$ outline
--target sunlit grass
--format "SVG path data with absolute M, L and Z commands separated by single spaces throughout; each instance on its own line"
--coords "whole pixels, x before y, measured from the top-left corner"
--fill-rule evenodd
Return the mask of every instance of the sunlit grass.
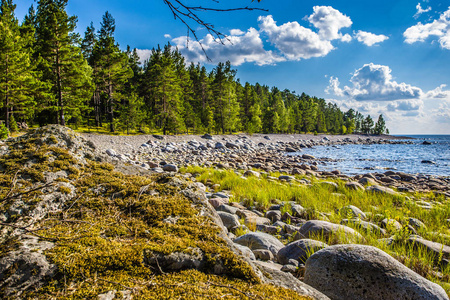
M 381 194 L 352 190 L 345 187 L 345 182 L 338 179 L 326 179 L 338 184 L 338 188 L 334 189 L 318 183 L 322 180 L 313 177 L 297 176 L 295 182 L 283 182 L 266 177 L 279 177 L 280 173 L 263 174 L 261 178 L 253 177 L 244 178 L 241 174 L 231 170 L 222 170 L 192 166 L 180 170 L 196 175 L 197 180 L 206 184 L 220 184 L 220 189 L 230 191 L 233 196 L 232 201 L 239 202 L 247 207 L 254 206 L 266 211 L 274 202 L 291 202 L 302 205 L 310 214 L 311 218 L 317 218 L 319 212 L 325 214 L 330 222 L 338 224 L 348 216 L 337 212 L 346 205 L 355 205 L 368 215 L 367 221 L 379 225 L 381 220 L 385 218 L 396 220 L 402 224 L 403 228 L 399 233 L 388 227 L 388 233 L 384 238 L 393 237 L 396 242 L 388 245 L 381 235 L 371 232 L 366 232 L 358 228 L 357 224 L 347 224 L 362 234 L 363 239 L 358 239 L 356 243 L 374 246 L 388 253 L 411 269 L 426 278 L 443 286 L 446 291 L 450 296 L 450 267 L 440 267 L 440 260 L 445 257 L 434 255 L 420 247 L 413 247 L 411 243 L 406 242 L 410 234 L 407 228 L 409 218 L 415 218 L 420 220 L 427 226 L 426 230 L 418 230 L 419 234 L 425 239 L 448 245 L 450 241 L 450 235 L 449 224 L 446 220 L 450 218 L 450 203 L 442 196 L 436 196 L 432 193 L 421 193 L 407 194 L 401 193 L 397 195 Z M 325 238 L 321 235 L 313 238 L 331 245 L 350 242 L 338 233 Z M 414 202 L 421 199 L 434 203 L 434 207 L 428 210 L 420 207 Z M 304 178 L 312 183 L 306 186 L 298 181 Z

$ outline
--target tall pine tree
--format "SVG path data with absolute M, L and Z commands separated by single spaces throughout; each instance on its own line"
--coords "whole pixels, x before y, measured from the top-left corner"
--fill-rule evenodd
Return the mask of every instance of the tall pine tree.
M 0 3 L 0 104 L 3 108 L 6 127 L 12 130 L 16 128 L 11 128 L 11 121 L 14 120 L 13 114 L 16 113 L 16 119 L 27 119 L 31 117 L 35 105 L 33 95 L 38 83 L 32 70 L 31 65 L 31 56 L 30 49 L 27 47 L 33 34 L 32 28 L 28 28 L 26 24 L 20 27 L 14 13 L 16 6 L 11 0 L 2 0 Z
M 78 41 L 74 30 L 76 26 L 77 19 L 74 15 L 69 17 L 66 11 L 67 0 L 38 0 L 36 20 L 36 55 L 41 57 L 38 68 L 42 73 L 42 80 L 48 83 L 51 92 L 50 97 L 42 100 L 41 107 L 47 108 L 47 112 L 56 113 L 57 117 L 56 119 L 59 124 L 66 125 L 66 119 L 74 118 L 79 121 L 83 110 L 88 109 L 87 102 L 92 95 L 93 85 L 91 76 L 92 70 L 87 63 L 82 54 L 79 47 L 75 46 Z
M 115 26 L 115 21 L 111 14 L 107 11 L 102 19 L 101 28 L 99 32 L 99 38 L 92 51 L 91 62 L 95 62 L 94 73 L 94 80 L 96 84 L 98 93 L 105 101 L 106 113 L 111 133 L 115 131 L 114 121 L 116 105 L 118 105 L 120 96 L 115 96 L 120 94 L 122 89 L 127 81 L 133 76 L 133 72 L 129 64 L 129 59 L 126 53 L 121 51 L 116 43 L 114 38 Z

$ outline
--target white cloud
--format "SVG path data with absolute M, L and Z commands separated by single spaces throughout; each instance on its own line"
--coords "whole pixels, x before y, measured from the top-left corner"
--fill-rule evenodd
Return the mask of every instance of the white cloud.
M 321 57 L 326 55 L 334 48 L 330 41 L 321 39 L 319 35 L 311 30 L 302 26 L 297 22 L 288 22 L 278 26 L 271 15 L 267 16 L 262 16 L 258 18 L 260 28 L 262 32 L 266 33 L 270 41 L 287 59 L 292 60 L 308 59 L 314 57 Z
M 325 93 L 329 94 L 333 94 L 332 93 L 339 97 L 345 96 L 344 95 L 343 90 L 339 88 L 340 83 L 338 79 L 338 78 L 331 76 L 329 82 L 329 86 L 325 89 Z
M 444 90 L 444 89 L 446 86 L 446 84 L 443 84 L 438 87 L 434 89 L 429 91 L 425 94 L 425 98 L 434 99 L 449 99 L 450 101 L 450 90 Z
M 358 101 L 382 101 L 406 99 L 416 98 L 420 98 L 423 93 L 420 88 L 404 83 L 398 83 L 392 79 L 391 69 L 387 66 L 370 63 L 355 71 L 350 81 L 353 85 L 350 87 L 345 85 L 344 89 L 340 89 L 336 82 L 340 83 L 332 77 L 333 81 L 330 78 L 330 84 L 329 88 L 334 91 L 337 96 L 337 93 L 345 95 Z
M 234 36 L 241 35 L 242 35 L 246 32 L 241 31 L 243 30 L 237 29 L 231 29 L 230 31 L 230 35 L 236 35 Z
M 429 6 L 425 9 L 422 8 L 420 3 L 419 2 L 416 6 L 417 11 L 415 15 L 413 17 L 417 19 L 421 14 L 431 11 L 432 8 Z
M 450 50 L 450 6 L 449 9 L 441 14 L 439 18 L 429 23 L 423 24 L 419 22 L 415 25 L 408 28 L 403 34 L 406 43 L 411 44 L 417 42 L 424 42 L 428 38 L 433 36 L 437 37 L 440 44 L 442 48 Z
M 228 60 L 234 65 L 239 65 L 246 62 L 250 62 L 259 65 L 273 64 L 283 61 L 295 61 L 317 57 L 323 57 L 329 54 L 335 48 L 332 42 L 336 40 L 349 43 L 353 38 L 349 33 L 341 33 L 341 29 L 349 27 L 353 24 L 350 18 L 330 6 L 314 6 L 312 14 L 303 19 L 311 23 L 315 27 L 309 28 L 300 25 L 297 21 L 289 22 L 278 25 L 271 15 L 258 17 L 258 29 L 250 28 L 245 32 L 239 29 L 231 29 L 224 46 L 216 40 L 211 35 L 207 35 L 199 41 L 190 40 L 187 47 L 186 37 L 179 37 L 172 39 L 173 44 L 177 46 L 180 51 L 189 61 L 198 62 L 207 62 L 207 58 L 203 50 L 204 49 L 213 63 Z M 366 33 L 367 37 L 365 43 L 372 45 L 388 38 L 383 35 L 377 35 Z M 268 43 L 272 44 L 270 51 Z
M 142 63 L 150 58 L 152 50 L 148 49 L 136 49 L 136 51 L 140 59 L 138 60 Z
M 387 110 L 392 111 L 417 111 L 423 108 L 423 101 L 419 99 L 415 99 L 411 100 L 401 100 L 389 103 L 387 106 Z
M 358 41 L 363 43 L 369 47 L 374 45 L 375 44 L 380 43 L 390 38 L 386 36 L 381 34 L 382 35 L 378 35 L 368 32 L 359 30 L 359 31 L 355 33 L 355 37 Z
M 164 34 L 164 37 L 168 39 L 171 39 L 172 38 L 170 34 Z
M 443 84 L 436 88 L 425 93 L 420 88 L 404 83 L 399 83 L 393 79 L 390 67 L 371 63 L 365 65 L 354 72 L 350 80 L 351 86 L 340 87 L 340 83 L 338 78 L 330 76 L 329 80 L 329 84 L 325 91 L 330 94 L 332 93 L 342 99 L 328 99 L 326 100 L 335 103 L 344 110 L 352 108 L 357 110 L 366 115 L 369 114 L 375 119 L 381 113 L 385 118 L 391 133 L 406 134 L 429 134 L 433 133 L 450 134 L 450 128 L 448 125 L 450 122 L 450 90 L 446 90 L 446 85 Z
M 322 39 L 331 41 L 337 39 L 342 39 L 343 35 L 339 32 L 341 28 L 351 27 L 352 23 L 351 19 L 347 16 L 343 14 L 339 11 L 330 6 L 313 6 L 314 13 L 309 16 L 308 20 L 312 24 L 319 29 L 319 35 Z
M 346 42 L 350 42 L 352 39 L 351 35 L 347 34 L 346 34 L 342 36 L 341 41 Z
M 285 60 L 271 51 L 265 51 L 259 32 L 255 28 L 250 28 L 246 33 L 242 35 L 241 32 L 236 31 L 232 32 L 240 35 L 231 35 L 224 39 L 223 38 L 224 44 L 222 44 L 209 34 L 199 42 L 191 40 L 187 47 L 186 42 L 186 37 L 179 37 L 172 40 L 188 61 L 197 62 L 207 62 L 207 58 L 202 49 L 202 45 L 213 63 L 217 63 L 228 59 L 232 65 L 238 66 L 245 62 L 252 62 L 261 65 L 273 64 Z

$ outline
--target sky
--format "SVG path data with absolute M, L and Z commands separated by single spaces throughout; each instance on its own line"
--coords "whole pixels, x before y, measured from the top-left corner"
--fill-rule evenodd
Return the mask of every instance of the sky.
M 242 83 L 261 84 L 315 96 L 337 104 L 344 112 L 353 107 L 365 115 L 370 114 L 376 122 L 379 115 L 383 114 L 391 134 L 450 134 L 450 1 L 434 0 L 380 0 L 376 1 L 346 0 L 263 0 L 259 3 L 246 0 L 182 0 L 187 4 L 217 8 L 253 7 L 267 10 L 199 13 L 200 17 L 228 36 L 224 46 L 199 26 L 191 23 L 210 60 L 208 61 L 199 44 L 191 35 L 187 40 L 187 29 L 179 20 L 175 20 L 163 0 L 69 0 L 67 10 L 69 14 L 78 16 L 77 30 L 82 36 L 90 22 L 99 30 L 102 16 L 108 10 L 116 20 L 116 40 L 124 50 L 127 45 L 137 49 L 142 60 L 148 58 L 151 49 L 159 44 L 163 46 L 169 42 L 178 48 L 189 62 L 199 62 L 211 70 L 219 62 L 230 61 Z M 16 15 L 21 21 L 31 4 L 37 5 L 34 0 L 14 0 L 17 5 Z

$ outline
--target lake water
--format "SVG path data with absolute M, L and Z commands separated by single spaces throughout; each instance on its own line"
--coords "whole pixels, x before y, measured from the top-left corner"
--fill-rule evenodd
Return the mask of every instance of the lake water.
M 327 146 L 320 146 L 312 148 L 306 148 L 297 155 L 308 154 L 312 155 L 318 158 L 329 158 L 333 160 L 325 163 L 325 165 L 319 165 L 319 169 L 327 171 L 335 170 L 339 170 L 345 174 L 352 175 L 373 172 L 383 172 L 389 170 L 400 171 L 411 174 L 425 174 L 445 176 L 450 176 L 450 135 L 411 135 L 413 144 L 351 145 Z M 434 164 L 422 163 L 423 159 L 435 162 Z M 430 145 L 423 145 L 424 140 L 433 143 Z

